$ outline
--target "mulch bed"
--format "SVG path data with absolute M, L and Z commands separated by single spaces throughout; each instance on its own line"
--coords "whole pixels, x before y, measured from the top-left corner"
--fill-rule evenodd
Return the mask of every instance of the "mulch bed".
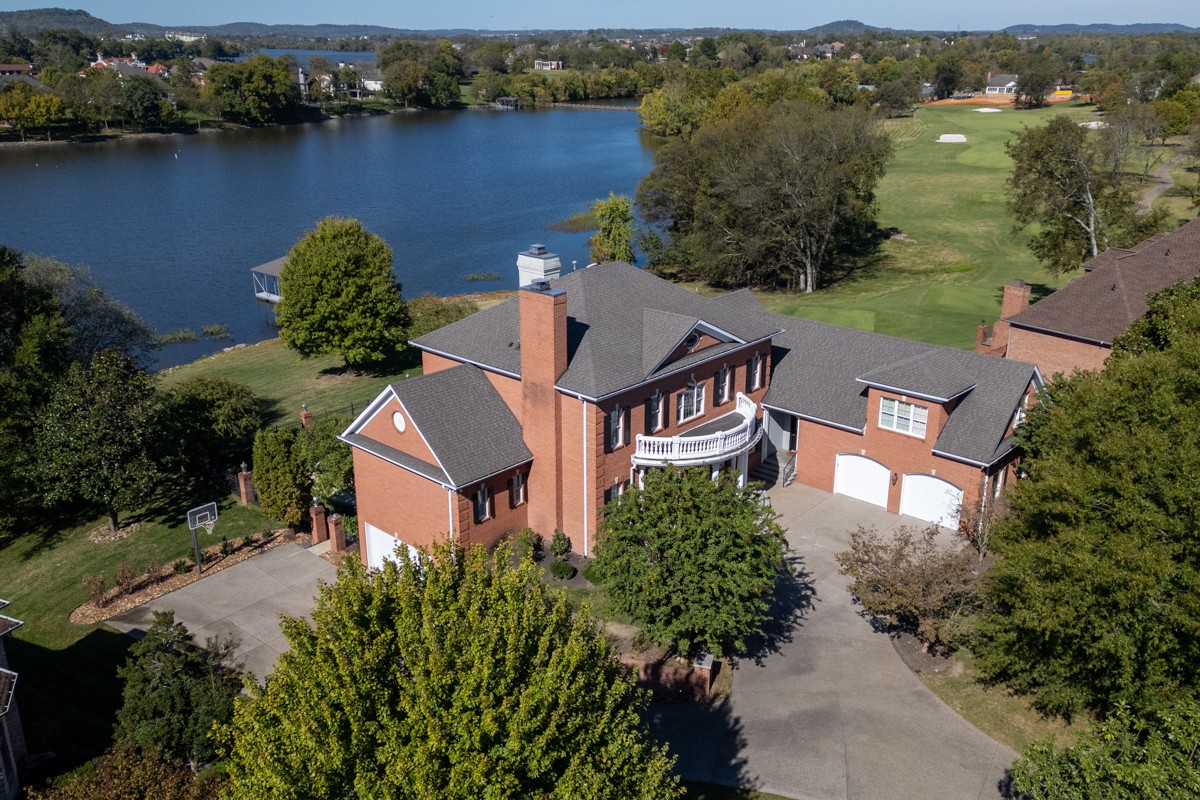
M 187 585 L 199 579 L 194 567 L 183 573 L 174 573 L 170 565 L 166 565 L 155 581 L 147 575 L 140 576 L 138 586 L 131 593 L 119 594 L 116 588 L 110 590 L 103 606 L 98 607 L 90 600 L 76 608 L 68 617 L 72 623 L 86 625 L 98 623 Z M 269 532 L 255 545 L 240 548 L 228 556 L 220 555 L 220 544 L 203 549 L 204 577 L 285 543 L 298 542 L 307 538 L 285 528 Z M 116 538 L 128 535 L 123 527 Z

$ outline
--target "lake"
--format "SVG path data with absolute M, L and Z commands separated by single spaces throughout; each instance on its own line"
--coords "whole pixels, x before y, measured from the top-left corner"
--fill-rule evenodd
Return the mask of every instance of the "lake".
M 546 226 L 587 208 L 590 202 L 611 192 L 630 195 L 653 164 L 652 150 L 634 112 L 553 109 L 532 111 L 461 110 L 344 118 L 302 125 L 179 136 L 156 136 L 96 144 L 0 149 L 0 244 L 90 267 L 96 281 L 162 331 L 226 323 L 238 343 L 273 337 L 272 311 L 253 299 L 250 268 L 280 256 L 323 216 L 356 217 L 390 244 L 405 297 L 516 288 L 516 254 L 536 241 L 560 255 L 565 270 L 588 263 L 587 235 L 547 231 Z M 159 367 L 187 362 L 231 343 L 202 340 L 168 346 L 161 352 Z M 466 282 L 464 275 L 497 272 L 499 281 Z

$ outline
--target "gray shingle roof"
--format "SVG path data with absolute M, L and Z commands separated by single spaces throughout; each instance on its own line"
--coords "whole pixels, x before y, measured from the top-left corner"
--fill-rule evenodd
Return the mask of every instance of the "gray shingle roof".
M 975 385 L 973 377 L 964 370 L 957 351 L 940 349 L 928 350 L 870 371 L 857 378 L 860 383 L 885 389 L 898 390 L 907 394 L 919 395 L 938 402 L 946 402 L 971 389 Z
M 558 388 L 593 399 L 608 396 L 646 381 L 650 369 L 667 356 L 683 334 L 695 321 L 703 321 L 745 342 L 761 340 L 779 330 L 769 320 L 699 295 L 627 264 L 612 262 L 578 270 L 550 282 L 552 287 L 566 291 L 568 322 L 568 367 L 557 383 Z M 519 298 L 515 298 L 414 340 L 416 346 L 512 375 L 520 375 Z M 718 353 L 717 348 L 704 349 L 704 359 Z
M 531 461 L 532 455 L 525 444 L 520 424 L 480 369 L 466 364 L 391 384 L 390 389 L 406 409 L 411 420 L 441 465 L 431 464 L 358 433 L 353 426 L 341 437 L 347 442 L 417 473 L 454 488 L 462 488 L 501 471 Z
M 772 376 L 763 404 L 854 431 L 866 429 L 867 387 L 858 379 L 869 374 L 905 377 L 897 382 L 927 381 L 925 395 L 930 387 L 946 392 L 969 381 L 974 387 L 956 404 L 933 449 L 941 454 L 979 464 L 990 464 L 1013 448 L 1005 439 L 1007 427 L 1035 371 L 1034 365 L 804 319 L 771 314 L 762 309 L 750 293 L 742 291 L 715 300 L 748 313 L 755 305 L 767 322 L 785 329 L 773 338 Z
M 1200 219 L 1194 219 L 1169 234 L 1153 237 L 1129 250 L 1107 251 L 1084 265 L 1088 273 L 1008 319 L 1015 326 L 1053 332 L 1084 340 L 1109 344 L 1147 311 L 1146 296 L 1184 280 L 1190 280 L 1200 275 Z

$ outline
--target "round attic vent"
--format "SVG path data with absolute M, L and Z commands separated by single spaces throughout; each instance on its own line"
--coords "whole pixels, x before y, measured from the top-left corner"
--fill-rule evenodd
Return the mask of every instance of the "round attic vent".
M 700 334 L 697 332 L 692 332 L 687 337 L 684 342 L 685 347 L 690 350 L 698 344 L 700 340 Z
M 404 416 L 400 411 L 395 411 L 392 416 L 393 425 L 399 433 L 404 433 L 406 429 L 406 420 Z

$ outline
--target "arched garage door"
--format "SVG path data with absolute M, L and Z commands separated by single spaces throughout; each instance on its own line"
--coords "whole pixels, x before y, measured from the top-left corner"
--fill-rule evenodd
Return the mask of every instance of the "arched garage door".
M 869 458 L 852 454 L 840 454 L 836 456 L 834 483 L 834 493 L 845 495 L 886 508 L 888 499 L 890 469 Z
M 416 549 L 393 536 L 365 522 L 362 533 L 366 539 L 366 543 L 368 567 L 375 569 L 381 569 L 385 560 L 396 561 L 401 554 L 415 555 Z
M 951 528 L 957 527 L 963 495 L 963 491 L 949 482 L 931 475 L 917 474 L 905 474 L 903 478 L 900 505 L 900 514 L 912 516 L 925 521 Z

